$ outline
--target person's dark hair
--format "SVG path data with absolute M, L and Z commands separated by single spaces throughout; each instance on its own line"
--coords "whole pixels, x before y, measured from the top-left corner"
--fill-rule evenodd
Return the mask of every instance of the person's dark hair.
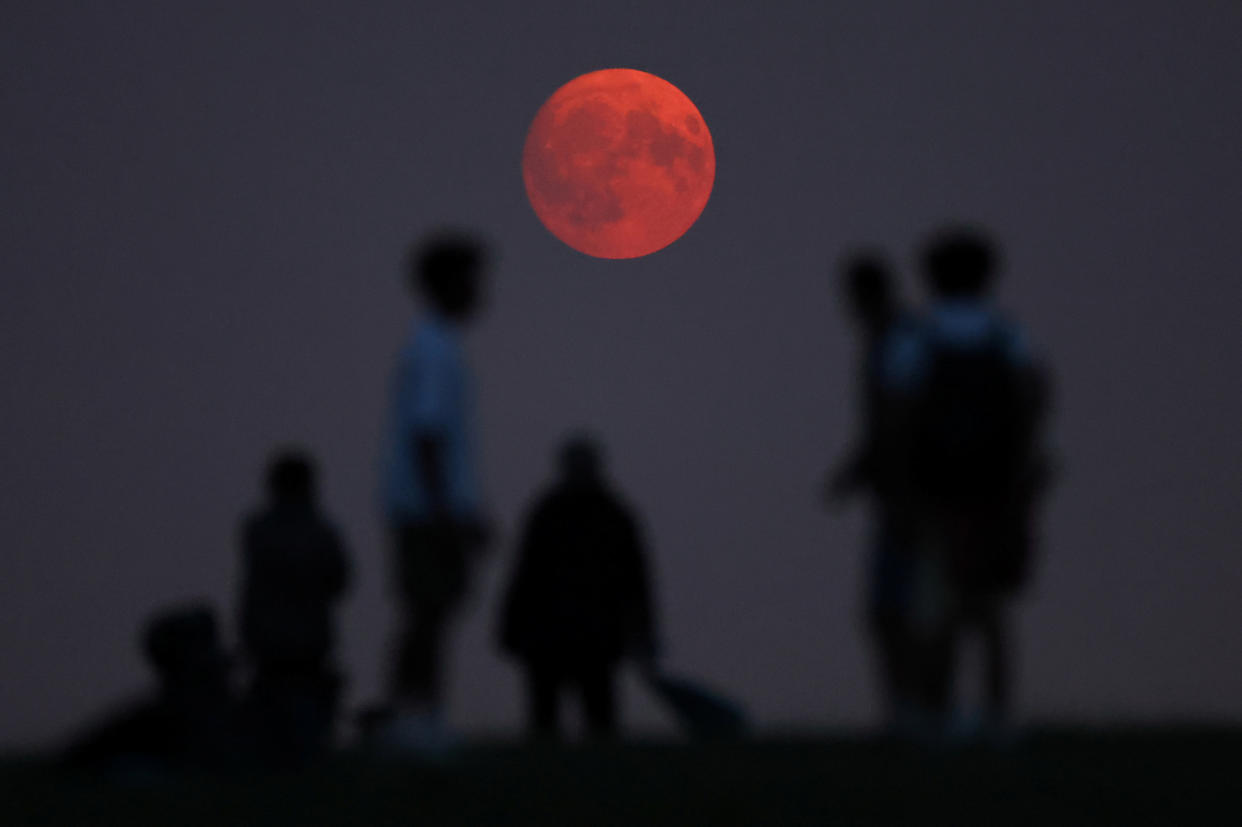
M 936 232 L 924 245 L 922 257 L 924 273 L 931 291 L 940 297 L 969 297 L 983 295 L 992 287 L 999 265 L 999 254 L 995 245 L 985 232 L 975 228 L 955 227 Z
M 852 254 L 846 258 L 841 266 L 844 287 L 852 312 L 866 318 L 876 318 L 889 314 L 894 304 L 892 267 L 883 255 L 874 251 L 865 251 Z
M 577 479 L 600 476 L 604 463 L 604 452 L 598 440 L 588 433 L 576 433 L 563 442 L 559 452 L 559 466 L 565 476 Z
M 478 283 L 486 264 L 487 252 L 485 244 L 476 237 L 460 231 L 442 231 L 415 243 L 409 252 L 407 264 L 411 287 L 424 296 L 440 311 L 451 316 L 458 316 L 469 312 L 477 302 Z
M 276 500 L 311 500 L 314 494 L 316 473 L 313 460 L 303 452 L 290 450 L 278 453 L 269 463 L 267 473 L 267 486 L 269 494 Z

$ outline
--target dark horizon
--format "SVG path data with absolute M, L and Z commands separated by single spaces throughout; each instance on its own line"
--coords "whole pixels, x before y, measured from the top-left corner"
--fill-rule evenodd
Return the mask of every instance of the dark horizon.
M 636 9 L 383 5 L 295 12 L 289 3 L 178 12 L 153 3 L 106 10 L 56 2 L 9 4 L 0 16 L 6 133 L 0 163 L 11 207 L 0 221 L 6 287 L 0 309 L 0 366 L 7 381 L 0 522 L 8 563 L 0 589 L 0 747 L 48 745 L 149 679 L 133 641 L 153 608 L 203 596 L 217 604 L 232 639 L 238 519 L 260 498 L 259 473 L 275 445 L 303 444 L 319 458 L 325 507 L 342 525 L 358 571 L 344 614 L 341 649 L 351 709 L 378 697 L 392 622 L 377 485 L 390 363 L 415 310 L 401 282 L 401 255 L 414 238 L 445 223 L 477 228 L 498 252 L 487 311 L 472 336 L 485 490 L 502 532 L 456 640 L 450 718 L 468 732 L 519 730 L 520 677 L 494 650 L 496 600 L 523 511 L 551 474 L 550 452 L 566 433 L 587 426 L 605 439 L 616 479 L 646 520 L 669 667 L 707 680 L 748 703 L 762 732 L 865 724 L 875 716 L 871 667 L 859 626 L 866 517 L 859 508 L 835 518 L 817 500 L 820 477 L 853 438 L 854 338 L 838 305 L 834 266 L 858 244 L 886 248 L 900 264 L 906 297 L 919 296 L 913 254 L 926 233 L 951 220 L 982 222 L 1005 247 L 999 303 L 1025 326 L 1056 374 L 1055 448 L 1063 464 L 1035 585 L 1018 610 L 1019 716 L 1039 720 L 1242 720 L 1237 498 L 1242 460 L 1239 332 L 1242 192 L 1242 65 L 1236 60 L 1242 5 L 1214 4 L 1170 14 L 1166 4 L 1142 0 L 1120 15 L 1063 1 L 1007 11 L 983 1 L 789 4 L 770 10 L 649 2 Z M 710 127 L 718 162 L 713 193 L 697 224 L 665 250 L 631 261 L 596 260 L 567 249 L 541 226 L 524 194 L 519 161 L 528 124 L 546 97 L 577 74 L 614 65 L 651 71 L 685 91 Z M 626 711 L 638 729 L 671 730 L 655 703 L 627 680 Z

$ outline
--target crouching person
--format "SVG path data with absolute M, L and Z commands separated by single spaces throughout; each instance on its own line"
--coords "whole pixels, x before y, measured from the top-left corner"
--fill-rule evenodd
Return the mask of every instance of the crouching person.
M 140 646 L 158 681 L 156 689 L 112 712 L 74 738 L 64 756 L 68 764 L 140 778 L 189 769 L 222 770 L 236 765 L 249 746 L 230 686 L 230 662 L 220 642 L 214 609 L 205 603 L 162 609 L 148 618 L 140 636 Z

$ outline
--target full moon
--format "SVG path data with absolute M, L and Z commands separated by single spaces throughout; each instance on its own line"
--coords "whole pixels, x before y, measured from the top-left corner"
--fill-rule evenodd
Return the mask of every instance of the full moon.
M 600 258 L 617 259 L 640 257 L 661 249 L 679 239 L 697 220 L 710 197 L 715 175 L 715 150 L 706 123 L 691 100 L 672 84 L 650 73 L 629 69 L 605 69 L 580 75 L 559 88 L 539 109 L 529 129 L 523 151 L 522 168 L 526 190 L 533 209 L 546 228 L 561 241 L 580 252 Z

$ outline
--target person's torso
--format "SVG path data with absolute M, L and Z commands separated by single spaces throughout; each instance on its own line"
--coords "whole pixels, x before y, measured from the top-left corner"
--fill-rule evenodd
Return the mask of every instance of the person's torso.
M 561 491 L 545 497 L 532 518 L 539 522 L 531 547 L 525 549 L 522 577 L 528 590 L 525 602 L 538 639 L 554 648 L 595 648 L 612 650 L 619 646 L 634 603 L 641 598 L 634 591 L 642 586 L 637 567 L 641 566 L 632 520 L 627 510 L 604 492 L 569 493 Z
M 312 509 L 275 507 L 254 515 L 246 521 L 243 536 L 243 580 L 241 600 L 242 631 L 249 650 L 262 657 L 313 658 L 327 651 L 331 644 L 332 609 L 344 586 L 346 564 L 335 530 Z
M 440 446 L 446 496 L 450 510 L 462 519 L 475 516 L 479 506 L 473 447 L 473 402 L 471 382 L 459 330 L 449 322 L 429 316 L 418 323 L 400 354 L 393 385 L 384 488 L 385 507 L 390 516 L 400 520 L 417 521 L 428 516 L 427 496 L 417 463 L 416 434 L 423 431 L 434 435 Z

